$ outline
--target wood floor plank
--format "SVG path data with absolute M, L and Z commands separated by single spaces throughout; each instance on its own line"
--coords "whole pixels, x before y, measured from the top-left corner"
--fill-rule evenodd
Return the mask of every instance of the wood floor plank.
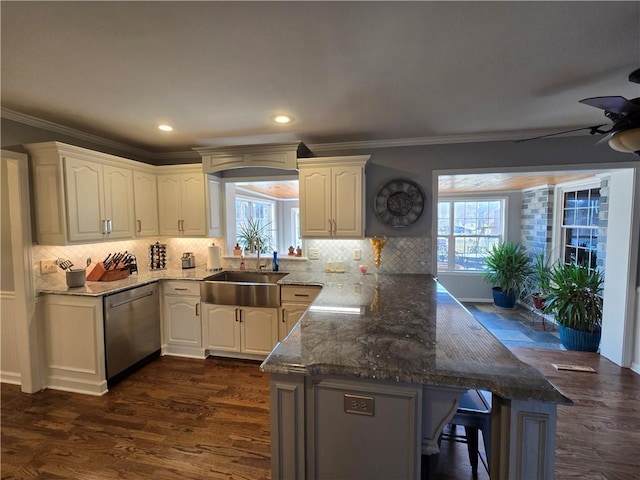
M 106 396 L 98 397 L 48 390 L 31 395 L 22 394 L 17 386 L 1 385 L 1 479 L 19 479 L 166 480 L 231 479 L 261 480 L 270 478 L 269 377 L 259 371 L 257 362 L 214 358 L 203 360 L 161 357 L 115 386 Z M 556 466 L 556 478 L 561 479 L 588 479 L 625 480 L 640 479 L 640 377 L 626 369 L 621 369 L 597 354 L 513 348 L 518 356 L 538 369 L 575 402 L 575 406 L 559 407 Z M 465 445 L 444 443 L 437 478 L 441 480 L 471 479 L 471 471 Z M 594 367 L 598 373 L 557 371 L 551 363 L 572 363 Z M 479 480 L 488 479 L 485 471 L 480 467 Z

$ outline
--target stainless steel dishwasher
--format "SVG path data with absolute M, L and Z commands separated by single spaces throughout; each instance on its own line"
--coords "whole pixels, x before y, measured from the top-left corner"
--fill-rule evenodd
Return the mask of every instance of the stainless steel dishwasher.
M 158 285 L 155 283 L 104 296 L 104 322 L 106 369 L 107 383 L 109 387 L 116 383 L 132 371 L 159 356 L 161 347 L 160 316 L 160 305 L 158 291 Z

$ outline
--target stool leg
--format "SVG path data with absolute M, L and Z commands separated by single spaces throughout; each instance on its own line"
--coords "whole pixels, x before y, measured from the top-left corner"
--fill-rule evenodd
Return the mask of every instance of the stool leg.
M 478 468 L 478 429 L 470 427 L 465 427 L 465 434 L 466 432 L 468 450 L 470 462 L 472 469 L 472 475 L 475 480 L 477 478 Z

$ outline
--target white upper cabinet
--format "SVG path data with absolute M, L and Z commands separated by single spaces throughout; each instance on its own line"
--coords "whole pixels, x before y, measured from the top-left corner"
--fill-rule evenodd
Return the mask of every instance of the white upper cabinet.
M 135 226 L 133 172 L 127 169 L 105 165 L 103 167 L 105 206 L 105 215 L 108 222 L 108 237 L 111 239 L 128 239 L 134 236 Z
M 349 156 L 303 159 L 298 159 L 300 199 L 301 233 L 304 238 L 364 238 L 364 228 L 365 210 L 364 206 L 365 186 L 365 164 L 371 156 Z
M 55 142 L 25 145 L 32 158 L 36 219 L 37 239 L 40 244 L 61 245 L 75 243 L 83 243 L 108 239 L 128 239 L 134 236 L 133 176 L 130 167 L 137 163 L 125 159 Z
M 195 237 L 208 235 L 207 226 L 205 195 L 205 176 L 202 172 L 201 164 L 191 166 L 172 166 L 163 168 L 163 173 L 158 176 L 158 203 L 159 231 L 160 235 L 179 236 L 188 236 Z
M 137 171 L 133 171 L 134 189 L 134 199 L 136 226 L 136 236 L 140 237 L 149 236 L 158 236 L 158 206 L 157 183 L 157 178 L 156 174 Z

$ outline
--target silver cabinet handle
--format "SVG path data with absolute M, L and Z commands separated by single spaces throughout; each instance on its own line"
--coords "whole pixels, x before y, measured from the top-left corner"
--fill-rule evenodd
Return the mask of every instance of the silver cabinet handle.
M 112 225 L 112 220 L 108 219 L 107 222 L 107 233 L 110 234 L 111 234 L 113 230 Z
M 337 223 L 335 219 L 332 219 L 333 225 L 333 235 L 335 236 L 337 233 Z
M 328 219 L 329 227 L 329 234 L 332 235 L 332 223 L 330 218 Z
M 200 316 L 199 309 L 200 304 L 199 302 L 195 304 L 195 314 L 196 316 Z
M 102 234 L 105 235 L 108 233 L 107 230 L 107 222 L 106 220 L 102 220 Z
M 138 228 L 137 232 L 140 233 L 141 231 L 141 220 L 137 220 Z

